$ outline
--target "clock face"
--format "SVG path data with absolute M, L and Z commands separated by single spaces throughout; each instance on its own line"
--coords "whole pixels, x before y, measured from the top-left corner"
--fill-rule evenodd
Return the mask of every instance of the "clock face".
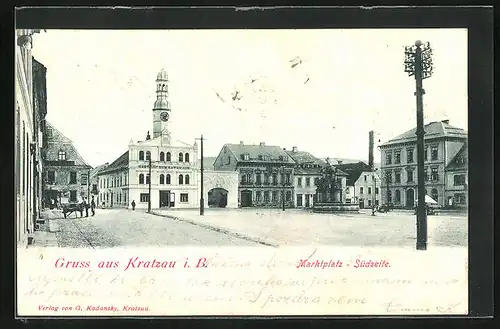
M 167 112 L 161 112 L 160 114 L 160 118 L 161 120 L 166 122 L 167 120 L 168 122 L 169 117 L 169 113 Z

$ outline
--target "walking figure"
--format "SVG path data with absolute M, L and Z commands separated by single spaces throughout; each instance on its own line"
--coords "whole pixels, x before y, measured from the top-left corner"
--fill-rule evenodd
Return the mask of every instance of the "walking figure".
M 135 205 L 136 207 L 135 200 L 133 200 L 131 204 L 132 208 L 132 210 L 135 210 Z
M 88 208 L 89 210 L 89 205 L 87 199 L 87 197 L 84 197 L 83 203 L 83 207 L 85 208 L 86 217 L 89 217 L 89 213 Z
M 96 215 L 95 214 L 96 203 L 95 202 L 93 194 L 92 196 L 90 205 L 91 207 L 92 216 Z

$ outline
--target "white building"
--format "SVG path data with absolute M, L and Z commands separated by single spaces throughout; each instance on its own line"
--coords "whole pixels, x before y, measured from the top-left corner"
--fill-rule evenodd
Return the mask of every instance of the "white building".
M 162 70 L 157 74 L 156 85 L 157 98 L 153 108 L 153 136 L 148 135 L 144 141 L 130 141 L 127 151 L 103 170 L 98 173 L 98 185 L 100 206 L 131 208 L 131 204 L 134 200 L 137 209 L 148 209 L 149 196 L 151 196 L 151 209 L 166 208 L 198 208 L 200 203 L 200 195 L 201 177 L 197 143 L 190 144 L 172 139 L 168 127 L 171 111 L 171 107 L 168 98 L 168 77 L 166 71 Z M 228 190 L 237 188 L 237 174 L 207 170 L 204 174 L 204 181 L 207 185 L 204 191 L 204 203 L 207 208 L 209 196 L 214 188 L 220 188 Z M 237 206 L 237 193 L 231 193 L 236 195 L 236 199 L 227 197 L 227 207 Z M 148 192 L 151 184 L 151 193 Z
M 374 204 L 377 206 L 381 204 L 381 181 L 377 171 L 363 171 L 355 182 L 354 185 L 354 194 L 357 198 L 357 203 L 359 203 L 360 208 L 371 208 Z

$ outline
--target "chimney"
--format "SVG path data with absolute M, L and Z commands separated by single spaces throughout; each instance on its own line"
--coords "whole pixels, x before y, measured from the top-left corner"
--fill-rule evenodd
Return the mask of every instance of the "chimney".
M 244 144 L 244 142 L 242 141 L 240 141 L 240 146 L 243 146 Z
M 449 119 L 445 119 L 447 120 L 442 120 L 443 123 L 448 124 L 449 124 Z
M 373 156 L 374 148 L 374 131 L 370 131 L 369 134 L 369 154 L 368 163 L 371 169 L 373 170 L 374 166 L 374 154 Z
M 147 133 L 146 140 L 150 140 L 151 136 L 150 138 L 149 130 Z
M 259 146 L 260 145 L 261 146 L 265 146 L 265 142 L 260 142 Z
M 292 148 L 292 152 L 294 153 L 298 152 L 298 150 L 297 146 L 293 146 Z

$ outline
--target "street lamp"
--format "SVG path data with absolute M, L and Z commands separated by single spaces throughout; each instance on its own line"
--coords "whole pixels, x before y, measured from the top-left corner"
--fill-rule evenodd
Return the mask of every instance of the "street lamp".
M 415 92 L 417 109 L 417 127 L 416 131 L 417 141 L 417 163 L 418 185 L 417 223 L 417 241 L 416 246 L 417 250 L 427 250 L 427 215 L 425 207 L 425 192 L 424 169 L 424 138 L 423 101 L 422 99 L 425 92 L 422 86 L 422 80 L 431 77 L 433 71 L 432 56 L 432 50 L 429 42 L 424 44 L 418 39 L 414 45 L 405 47 L 405 63 L 404 61 L 405 71 L 410 76 L 415 76 L 416 88 Z

